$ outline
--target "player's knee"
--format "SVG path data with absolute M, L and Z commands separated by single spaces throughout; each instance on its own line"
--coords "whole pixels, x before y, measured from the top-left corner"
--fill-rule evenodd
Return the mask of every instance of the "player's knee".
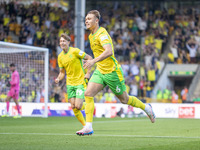
M 86 90 L 84 94 L 84 96 L 91 97 L 92 93 L 88 90 Z
M 8 95 L 5 101 L 7 102 L 11 100 L 11 99 Z
M 76 106 L 75 108 L 78 110 L 82 109 L 81 108 L 81 106 Z
M 126 99 L 122 99 L 120 100 L 122 104 L 127 104 L 127 100 Z
M 121 98 L 120 99 L 121 103 L 123 104 L 127 104 L 128 103 L 128 99 L 125 97 Z

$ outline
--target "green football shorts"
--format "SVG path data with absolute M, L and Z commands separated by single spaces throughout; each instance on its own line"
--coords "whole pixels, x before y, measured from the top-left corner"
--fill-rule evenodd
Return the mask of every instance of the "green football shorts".
M 103 85 L 105 87 L 107 84 L 109 87 L 115 95 L 122 95 L 125 90 L 126 92 L 125 80 L 124 82 L 123 72 L 121 68 L 116 69 L 118 70 L 111 72 L 113 73 L 104 74 L 100 73 L 100 71 L 96 69 L 93 74 L 90 80 L 88 81 L 91 82 L 98 83 Z
M 77 98 L 84 99 L 84 94 L 85 90 L 84 85 L 79 85 L 75 86 L 67 85 L 67 87 L 68 99 L 73 98 Z

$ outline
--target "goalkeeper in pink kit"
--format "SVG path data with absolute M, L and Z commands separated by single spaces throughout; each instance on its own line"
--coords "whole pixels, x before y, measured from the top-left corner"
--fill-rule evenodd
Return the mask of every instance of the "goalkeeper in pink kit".
M 10 86 L 10 90 L 7 95 L 6 102 L 7 108 L 6 106 L 7 110 L 7 112 L 4 116 L 3 114 L 2 117 L 8 117 L 9 115 L 9 106 L 11 98 L 13 98 L 13 99 L 15 103 L 17 108 L 18 114 L 17 116 L 14 116 L 14 118 L 21 118 L 20 109 L 18 101 L 19 94 L 20 88 L 20 79 L 19 74 L 16 69 L 15 66 L 15 64 L 13 63 L 11 64 L 10 65 L 10 70 L 12 73 L 11 77 L 11 81 L 8 81 L 7 86 Z

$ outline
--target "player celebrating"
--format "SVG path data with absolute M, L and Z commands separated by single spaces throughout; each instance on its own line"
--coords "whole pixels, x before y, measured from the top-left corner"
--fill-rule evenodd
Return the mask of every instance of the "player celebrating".
M 67 34 L 63 33 L 60 38 L 60 47 L 64 50 L 59 54 L 58 59 L 58 65 L 60 69 L 60 72 L 58 76 L 55 80 L 56 83 L 60 83 L 58 82 L 63 79 L 65 75 L 65 71 L 66 71 L 67 79 L 66 81 L 67 87 L 68 98 L 74 113 L 76 117 L 81 123 L 84 127 L 85 125 L 85 120 L 81 112 L 81 110 L 85 109 L 85 105 L 83 103 L 84 96 L 84 92 L 86 87 L 86 79 L 89 79 L 90 75 L 90 68 L 88 68 L 88 70 L 86 74 L 85 73 L 84 68 L 83 70 L 82 59 L 88 60 L 93 58 L 87 54 L 79 49 L 77 48 L 69 47 L 70 42 L 71 40 L 69 36 Z
M 10 66 L 10 70 L 12 73 L 11 77 L 11 81 L 8 81 L 8 85 L 10 86 L 10 90 L 7 95 L 6 102 L 7 107 L 7 111 L 5 115 L 2 115 L 2 117 L 8 117 L 9 115 L 9 106 L 11 98 L 13 98 L 14 101 L 16 105 L 18 113 L 19 114 L 13 117 L 16 118 L 21 118 L 20 108 L 19 105 L 18 100 L 20 88 L 20 80 L 19 73 L 17 71 L 14 63 L 11 63 Z
M 103 27 L 99 27 L 100 14 L 97 10 L 93 10 L 88 12 L 86 16 L 85 21 L 86 28 L 90 30 L 91 32 L 89 36 L 90 44 L 95 58 L 91 60 L 86 60 L 83 68 L 87 68 L 93 66 L 96 62 L 97 67 L 92 76 L 85 92 L 85 96 L 86 106 L 85 110 L 86 114 L 86 126 L 82 130 L 78 131 L 78 134 L 83 135 L 88 135 L 93 133 L 92 124 L 93 119 L 94 103 L 94 96 L 100 91 L 107 85 L 123 104 L 127 104 L 144 110 L 149 117 L 152 123 L 156 122 L 155 121 L 155 117 L 154 113 L 150 104 L 146 104 L 146 105 L 137 98 L 133 96 L 129 96 L 126 91 L 125 83 L 121 66 L 120 66 L 115 58 L 114 53 L 114 49 L 111 37 Z

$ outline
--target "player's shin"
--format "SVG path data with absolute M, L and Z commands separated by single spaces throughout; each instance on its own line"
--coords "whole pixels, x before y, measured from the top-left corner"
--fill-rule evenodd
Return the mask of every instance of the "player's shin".
M 85 110 L 86 102 L 83 102 L 83 104 L 80 110 Z
M 85 96 L 85 100 L 86 104 L 85 108 L 86 118 L 86 126 L 89 125 L 89 128 L 92 128 L 93 115 L 94 111 L 94 98 L 93 97 L 89 97 Z
M 73 110 L 74 114 L 79 121 L 79 123 L 80 121 L 82 125 L 85 126 L 85 120 L 81 111 L 75 108 Z
M 134 107 L 141 108 L 143 111 L 145 108 L 145 104 L 136 97 L 134 96 L 129 96 L 129 99 L 127 104 L 133 106 Z

